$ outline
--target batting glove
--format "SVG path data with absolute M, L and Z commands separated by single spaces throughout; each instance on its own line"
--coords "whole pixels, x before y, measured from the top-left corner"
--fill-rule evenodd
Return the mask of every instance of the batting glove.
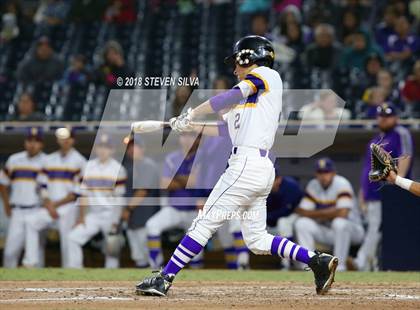
M 189 108 L 186 112 L 177 117 L 173 118 L 169 120 L 171 128 L 176 131 L 179 132 L 186 132 L 193 131 L 193 127 L 191 124 L 192 119 L 193 115 L 192 114 L 192 108 Z

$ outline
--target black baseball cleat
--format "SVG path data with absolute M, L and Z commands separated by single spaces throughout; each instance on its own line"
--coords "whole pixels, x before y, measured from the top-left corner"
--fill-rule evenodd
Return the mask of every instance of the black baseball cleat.
M 314 256 L 312 256 L 308 265 L 314 274 L 315 278 L 316 291 L 318 295 L 323 295 L 327 293 L 331 286 L 334 281 L 335 272 L 338 264 L 338 258 L 327 254 L 316 251 Z
M 153 271 L 152 275 L 148 276 L 142 281 L 136 285 L 136 292 L 138 295 L 159 296 L 166 296 L 167 293 L 172 284 L 172 282 L 175 276 L 173 275 L 165 275 L 160 271 Z

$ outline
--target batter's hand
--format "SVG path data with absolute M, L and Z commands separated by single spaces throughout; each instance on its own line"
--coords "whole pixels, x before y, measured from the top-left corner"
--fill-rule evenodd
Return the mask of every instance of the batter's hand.
M 186 112 L 177 117 L 171 118 L 169 121 L 170 125 L 172 129 L 178 132 L 188 132 L 193 131 L 193 127 L 191 123 L 193 116 L 192 108 L 189 108 Z

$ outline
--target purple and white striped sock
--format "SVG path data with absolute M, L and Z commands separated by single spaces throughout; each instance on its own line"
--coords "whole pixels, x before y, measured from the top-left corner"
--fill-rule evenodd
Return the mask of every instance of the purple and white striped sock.
M 189 263 L 192 258 L 199 253 L 204 247 L 187 235 L 185 236 L 175 250 L 171 258 L 163 270 L 163 274 L 171 274 L 176 275 L 185 265 Z
M 283 258 L 287 258 L 298 261 L 305 264 L 309 263 L 311 257 L 315 255 L 315 253 L 306 249 L 291 241 L 286 238 L 279 236 L 274 236 L 271 246 L 271 254 L 279 256 Z

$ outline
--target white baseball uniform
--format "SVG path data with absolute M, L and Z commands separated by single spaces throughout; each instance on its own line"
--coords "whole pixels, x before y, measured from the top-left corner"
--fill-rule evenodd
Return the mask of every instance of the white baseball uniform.
M 280 76 L 276 71 L 266 67 L 257 67 L 250 72 L 244 80 L 237 84 L 244 98 L 240 103 L 232 107 L 223 117 L 227 124 L 230 137 L 233 145 L 232 154 L 228 162 L 229 166 L 215 186 L 204 207 L 202 215 L 194 220 L 188 232 L 189 236 L 203 246 L 213 234 L 227 219 L 219 214 L 235 211 L 243 215 L 246 210 L 250 216 L 241 218 L 241 229 L 244 240 L 248 248 L 256 254 L 269 254 L 274 237 L 266 231 L 266 199 L 271 190 L 275 175 L 273 165 L 267 154 L 273 144 L 282 107 L 282 82 Z M 289 246 L 284 253 L 290 253 Z
M 27 222 L 39 209 L 40 201 L 38 181 L 46 156 L 43 152 L 31 158 L 26 151 L 11 155 L 8 159 L 4 168 L 0 174 L 0 184 L 10 187 L 10 200 L 9 202 L 12 207 L 12 212 L 8 228 L 7 236 L 4 251 L 4 267 L 9 268 L 17 267 L 20 255 L 25 246 L 25 237 L 27 229 Z M 43 263 L 44 252 L 42 250 L 39 254 L 38 260 Z M 26 255 L 27 250 L 25 248 L 25 257 L 22 264 L 26 264 Z
M 363 240 L 364 232 L 361 221 L 359 210 L 357 206 L 353 189 L 349 181 L 345 178 L 339 175 L 335 175 L 329 187 L 324 189 L 317 179 L 312 179 L 308 184 L 306 188 L 306 193 L 299 206 L 300 208 L 308 210 L 319 210 L 327 208 L 339 208 L 350 209 L 347 218 L 337 217 L 332 220 L 322 221 L 313 219 L 306 217 L 300 217 L 295 223 L 296 236 L 300 245 L 307 248 L 315 248 L 315 242 L 333 246 L 334 255 L 339 258 L 339 263 L 338 270 L 346 270 L 345 262 L 348 256 L 351 244 L 360 244 Z
M 87 198 L 88 202 L 88 209 L 84 219 L 84 223 L 78 225 L 72 229 L 69 235 L 69 245 L 68 249 L 71 254 L 69 257 L 69 267 L 74 268 L 83 268 L 83 253 L 82 246 L 98 233 L 101 232 L 105 235 L 111 230 L 113 226 L 118 224 L 121 216 L 122 206 L 114 204 L 113 198 L 123 196 L 125 192 L 126 171 L 115 159 L 111 158 L 105 162 L 102 162 L 98 159 L 88 161 L 85 170 L 82 174 L 81 195 Z M 119 258 L 109 255 L 105 252 L 105 268 L 119 268 Z
M 80 185 L 80 174 L 83 170 L 87 160 L 75 149 L 71 149 L 64 157 L 59 150 L 47 156 L 41 177 L 41 186 L 45 188 L 48 198 L 53 202 L 63 199 L 69 194 L 73 193 L 77 196 Z M 43 208 L 39 209 L 28 221 L 27 250 L 27 264 L 34 267 L 39 265 L 37 259 L 39 250 L 39 232 L 49 227 L 57 226 L 60 236 L 61 258 L 61 263 L 63 268 L 68 268 L 68 236 L 76 221 L 78 211 L 75 202 L 71 202 L 58 207 L 57 212 L 59 216 L 57 222 L 51 217 L 47 209 Z

